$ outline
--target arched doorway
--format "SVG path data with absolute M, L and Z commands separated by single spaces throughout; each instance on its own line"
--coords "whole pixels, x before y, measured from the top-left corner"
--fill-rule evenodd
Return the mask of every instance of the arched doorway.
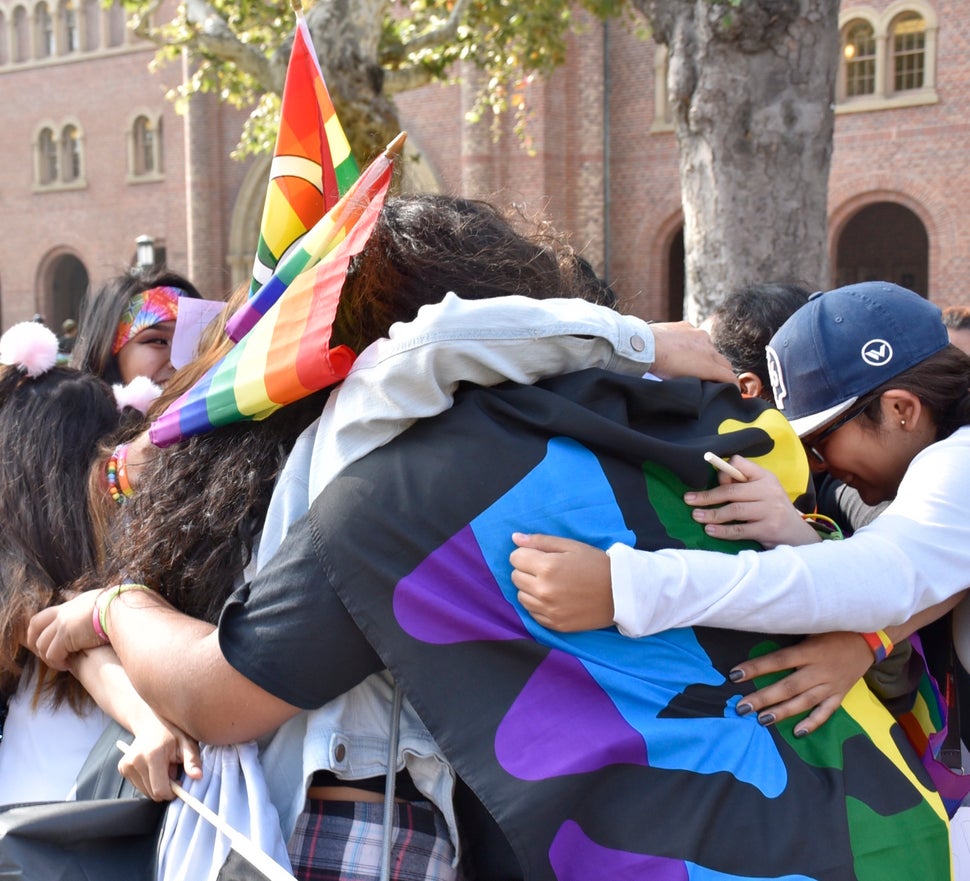
M 62 253 L 51 258 L 42 275 L 42 312 L 48 324 L 55 332 L 59 333 L 63 322 L 69 318 L 77 320 L 79 316 L 81 303 L 88 289 L 89 275 L 83 263 L 74 254 Z
M 684 315 L 685 281 L 685 250 L 683 224 L 681 225 L 671 240 L 668 250 L 668 256 L 666 320 L 671 321 L 679 321 L 683 319 Z
M 836 286 L 871 280 L 890 281 L 912 290 L 925 297 L 929 297 L 929 241 L 927 232 L 920 218 L 910 209 L 894 202 L 878 202 L 863 207 L 845 225 L 839 236 L 836 252 Z

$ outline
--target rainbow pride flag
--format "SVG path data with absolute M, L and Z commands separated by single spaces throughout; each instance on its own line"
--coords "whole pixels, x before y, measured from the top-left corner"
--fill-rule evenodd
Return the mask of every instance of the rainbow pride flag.
M 381 184 L 368 200 L 360 203 L 351 223 L 341 226 L 339 240 L 329 253 L 307 270 L 298 274 L 250 331 L 188 391 L 172 403 L 150 428 L 150 440 L 160 448 L 237 420 L 262 420 L 283 406 L 342 380 L 350 370 L 356 354 L 346 346 L 330 347 L 334 319 L 349 260 L 363 248 L 382 209 L 391 178 L 392 164 L 388 164 L 380 178 Z
M 400 154 L 407 135 L 402 132 L 367 167 L 335 205 L 306 232 L 279 264 L 271 277 L 227 323 L 226 334 L 234 341 L 240 341 L 280 298 L 297 276 L 311 268 L 342 241 L 378 193 L 386 191 L 395 158 Z
M 358 168 L 328 92 L 304 17 L 297 12 L 297 24 L 282 97 L 280 121 L 260 228 L 260 235 L 250 288 L 251 297 L 270 279 L 284 255 L 338 200 L 358 177 Z
M 804 458 L 792 469 L 793 433 L 762 400 L 742 398 L 734 386 L 684 378 L 659 383 L 586 369 L 526 386 L 462 387 L 446 412 L 422 421 L 343 470 L 310 505 L 308 531 L 326 552 L 325 575 L 315 589 L 336 592 L 354 624 L 327 621 L 327 639 L 312 615 L 304 639 L 316 638 L 313 658 L 322 671 L 339 662 L 342 675 L 368 673 L 375 649 L 481 809 L 467 811 L 472 873 L 531 881 L 947 881 L 952 878 L 949 831 L 944 805 L 890 715 L 863 683 L 857 683 L 827 723 L 806 738 L 794 735 L 800 716 L 767 726 L 735 709 L 756 684 L 731 682 L 730 671 L 739 662 L 796 641 L 793 637 L 691 626 L 631 640 L 612 628 L 562 634 L 542 628 L 520 604 L 509 566 L 513 531 L 559 535 L 607 548 L 618 542 L 646 551 L 673 548 L 740 551 L 743 547 L 707 536 L 683 502 L 684 492 L 717 482 L 702 454 L 756 456 L 796 498 L 811 491 Z M 327 698 L 306 688 L 297 701 L 311 707 Z M 290 573 L 284 545 L 270 570 Z M 285 573 L 270 588 L 282 592 L 294 584 Z

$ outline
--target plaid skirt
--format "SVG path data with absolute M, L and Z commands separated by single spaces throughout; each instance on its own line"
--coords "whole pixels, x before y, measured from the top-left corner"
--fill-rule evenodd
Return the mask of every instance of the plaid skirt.
M 375 881 L 379 880 L 383 833 L 383 803 L 343 802 L 309 798 L 305 808 L 299 817 L 288 847 L 294 874 L 299 881 Z M 454 850 L 443 817 L 427 802 L 395 803 L 390 877 L 396 881 L 455 881 L 458 872 L 452 865 Z

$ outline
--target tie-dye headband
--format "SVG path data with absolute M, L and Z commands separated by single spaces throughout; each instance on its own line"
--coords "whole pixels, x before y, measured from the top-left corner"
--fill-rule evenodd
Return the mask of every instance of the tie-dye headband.
M 177 317 L 179 296 L 184 293 L 178 288 L 163 286 L 150 289 L 133 296 L 121 317 L 112 349 L 112 354 L 117 355 L 124 346 L 136 335 L 146 329 L 167 321 L 174 321 Z

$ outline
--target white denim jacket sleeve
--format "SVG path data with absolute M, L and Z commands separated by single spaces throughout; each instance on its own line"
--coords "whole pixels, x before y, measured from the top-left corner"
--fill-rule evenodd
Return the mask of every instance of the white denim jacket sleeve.
M 646 373 L 654 358 L 654 338 L 646 322 L 577 300 L 534 300 L 519 296 L 467 302 L 450 293 L 441 303 L 422 308 L 414 321 L 392 326 L 388 337 L 362 351 L 346 380 L 332 394 L 322 416 L 301 435 L 287 461 L 273 495 L 261 537 L 259 559 L 262 566 L 278 548 L 291 524 L 305 513 L 315 497 L 341 469 L 397 436 L 416 421 L 449 409 L 460 381 L 491 385 L 508 380 L 529 383 L 541 378 L 590 367 L 602 367 L 633 375 Z M 266 755 L 278 761 L 268 779 L 285 828 L 289 832 L 303 801 L 307 772 L 324 767 L 344 777 L 347 770 L 331 763 L 329 745 L 338 735 L 357 745 L 353 753 L 367 767 L 356 776 L 383 775 L 389 698 L 374 691 L 382 681 L 377 674 L 333 702 L 284 725 Z M 424 727 L 405 701 L 398 764 L 407 765 L 418 787 L 439 807 L 449 826 L 457 857 L 458 845 L 452 798 L 453 774 Z M 343 729 L 344 717 L 353 718 L 353 726 Z
M 702 625 L 757 632 L 808 633 L 841 630 L 869 632 L 908 620 L 914 614 L 970 586 L 970 426 L 922 451 L 910 465 L 893 503 L 874 521 L 844 541 L 828 541 L 802 547 L 780 547 L 763 552 L 743 551 L 736 555 L 704 551 L 663 550 L 652 554 L 616 544 L 609 549 L 614 605 L 614 621 L 625 635 L 637 637 L 683 626 Z
M 516 296 L 479 300 L 464 300 L 450 292 L 439 304 L 422 307 L 414 321 L 393 325 L 388 338 L 379 340 L 361 353 L 347 378 L 327 402 L 317 434 L 309 489 L 311 501 L 342 468 L 397 436 L 417 420 L 433 416 L 451 407 L 455 390 L 462 381 L 489 387 L 508 380 L 525 383 L 586 368 L 599 367 L 630 375 L 641 375 L 648 371 L 654 359 L 654 337 L 646 321 L 577 299 L 538 300 Z

